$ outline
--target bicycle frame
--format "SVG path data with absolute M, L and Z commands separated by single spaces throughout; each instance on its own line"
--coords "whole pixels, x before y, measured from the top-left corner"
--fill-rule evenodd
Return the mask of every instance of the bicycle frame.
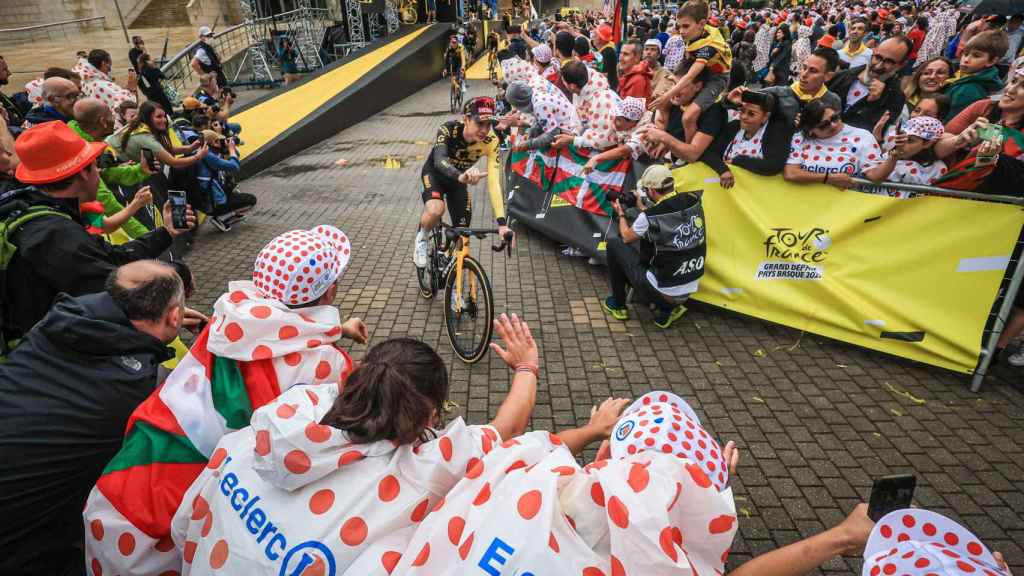
M 455 313 L 461 313 L 463 300 L 462 295 L 462 286 L 461 282 L 462 276 L 464 259 L 469 255 L 469 236 L 464 235 L 458 237 L 454 243 L 456 248 L 447 242 L 444 248 L 444 252 L 448 255 L 449 260 L 441 277 L 446 278 L 451 271 L 453 266 L 455 269 L 455 292 L 456 296 L 455 309 Z M 470 287 L 472 300 L 475 302 L 477 294 L 475 277 L 472 277 Z
M 455 275 L 455 291 L 456 297 L 455 312 L 461 313 L 463 301 L 462 294 L 462 279 L 463 265 L 465 258 L 470 256 L 469 244 L 471 234 L 448 232 L 452 228 L 446 226 L 434 228 L 434 236 L 440 251 L 446 255 L 447 261 L 444 267 L 440 272 L 439 278 L 447 278 L 454 268 Z M 477 295 L 477 289 L 475 277 L 470 282 L 471 300 L 475 303 Z M 480 230 L 471 232 L 482 239 L 483 235 L 496 233 L 497 230 Z M 505 240 L 499 247 L 492 246 L 492 250 L 498 252 L 506 249 L 507 245 Z

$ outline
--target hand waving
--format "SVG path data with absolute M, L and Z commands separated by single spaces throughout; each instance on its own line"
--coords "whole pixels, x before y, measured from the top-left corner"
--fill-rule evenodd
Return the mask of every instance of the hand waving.
M 521 364 L 531 364 L 535 366 L 539 365 L 539 351 L 527 324 L 519 319 L 517 315 L 513 313 L 511 318 L 503 313 L 500 317 L 494 320 L 495 329 L 506 348 L 492 342 L 489 347 L 512 369 Z

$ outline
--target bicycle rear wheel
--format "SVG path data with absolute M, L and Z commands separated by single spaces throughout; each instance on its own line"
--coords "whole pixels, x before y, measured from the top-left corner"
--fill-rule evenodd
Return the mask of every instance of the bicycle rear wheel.
M 482 267 L 474 258 L 464 257 L 461 278 L 461 300 L 456 289 L 456 272 L 454 268 L 449 272 L 446 281 L 444 294 L 446 330 L 455 354 L 466 363 L 471 364 L 478 362 L 487 352 L 493 328 L 493 298 L 489 281 Z

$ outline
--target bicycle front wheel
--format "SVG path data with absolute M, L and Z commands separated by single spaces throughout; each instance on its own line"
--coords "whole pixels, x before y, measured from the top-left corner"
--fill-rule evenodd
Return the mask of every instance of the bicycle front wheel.
M 463 261 L 461 277 L 457 280 L 457 270 L 453 268 L 447 276 L 445 287 L 445 316 L 447 333 L 455 354 L 466 363 L 472 364 L 477 362 L 486 354 L 493 329 L 493 298 L 489 281 L 482 267 L 474 258 L 466 256 Z

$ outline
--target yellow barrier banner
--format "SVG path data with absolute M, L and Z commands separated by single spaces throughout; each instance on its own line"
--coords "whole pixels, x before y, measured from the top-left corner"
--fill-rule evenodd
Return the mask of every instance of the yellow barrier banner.
M 716 173 L 701 163 L 674 170 L 677 190 L 704 189 L 703 201 L 708 229 L 707 263 L 697 300 L 823 336 L 960 372 L 973 373 L 980 353 L 984 328 L 1024 222 L 1024 212 L 1018 206 L 922 195 L 906 200 L 837 189 L 827 185 L 787 183 L 780 177 L 763 177 L 732 166 L 736 182 L 734 188 L 721 189 Z

